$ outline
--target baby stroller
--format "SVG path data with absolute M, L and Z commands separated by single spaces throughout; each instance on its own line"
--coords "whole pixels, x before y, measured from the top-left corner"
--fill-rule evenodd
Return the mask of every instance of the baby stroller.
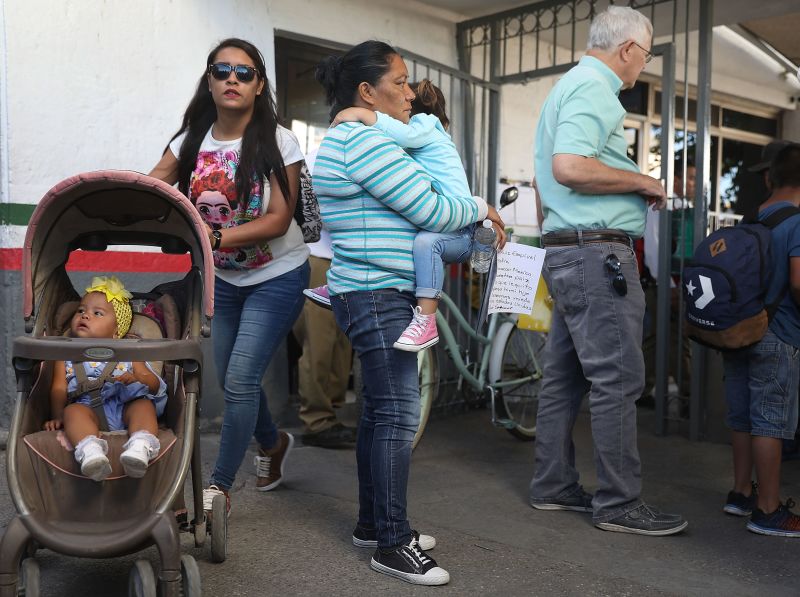
M 23 311 L 28 335 L 14 339 L 12 355 L 17 382 L 16 403 L 8 439 L 7 470 L 9 492 L 17 511 L 0 542 L 0 597 L 39 595 L 39 567 L 33 556 L 39 546 L 74 557 L 105 558 L 131 554 L 155 544 L 160 552 L 159 595 L 200 595 L 200 577 L 196 561 L 188 555 L 181 556 L 179 531 L 193 532 L 197 547 L 205 543 L 207 531 L 202 499 L 202 480 L 197 421 L 202 365 L 200 338 L 208 335 L 213 309 L 213 258 L 203 222 L 189 201 L 175 189 L 155 179 L 134 172 L 100 171 L 71 177 L 52 188 L 39 203 L 29 223 L 23 251 Z M 113 468 L 108 480 L 98 483 L 82 476 L 73 456 L 59 441 L 59 432 L 41 430 L 50 413 L 49 396 L 55 360 L 88 361 L 149 361 L 168 384 L 168 403 L 158 433 L 163 450 L 142 479 L 126 478 L 118 460 L 127 434 L 104 432 Z M 134 295 L 132 305 L 156 316 L 135 313 L 131 330 L 125 339 L 69 338 L 62 335 L 80 299 L 64 268 L 73 251 L 105 251 L 109 245 L 142 245 L 159 247 L 164 254 L 188 255 L 187 273 L 183 279 L 158 286 L 152 292 Z M 224 495 L 212 508 L 211 536 L 212 560 L 224 561 L 227 535 Z M 156 596 L 156 577 L 148 560 L 138 559 L 129 576 L 129 595 Z M 183 507 L 183 487 L 191 464 L 195 520 L 179 525 L 174 511 Z

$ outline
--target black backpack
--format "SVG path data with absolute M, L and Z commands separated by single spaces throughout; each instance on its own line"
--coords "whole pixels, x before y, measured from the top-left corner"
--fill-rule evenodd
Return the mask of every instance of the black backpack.
M 692 339 L 705 345 L 724 350 L 738 349 L 758 342 L 766 333 L 769 321 L 776 311 L 788 288 L 771 304 L 766 304 L 765 299 L 771 278 L 771 230 L 788 218 L 800 214 L 798 207 L 784 207 L 771 214 L 764 221 L 744 221 L 735 226 L 721 228 L 704 239 L 695 250 L 693 258 L 685 267 L 683 273 L 683 291 L 686 304 L 687 333 Z

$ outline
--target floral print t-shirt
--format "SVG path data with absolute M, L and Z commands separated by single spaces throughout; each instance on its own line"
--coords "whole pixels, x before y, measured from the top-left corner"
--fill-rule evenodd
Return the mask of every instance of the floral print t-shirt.
M 253 180 L 250 197 L 246 204 L 238 200 L 235 180 L 242 140 L 220 141 L 214 139 L 210 128 L 201 144 L 189 183 L 189 198 L 196 207 L 204 220 L 212 229 L 222 229 L 238 226 L 253 221 L 266 213 L 269 202 L 270 184 L 268 180 Z M 307 259 L 309 252 L 303 241 L 302 232 L 293 219 L 287 232 L 283 237 L 262 242 L 252 246 L 219 249 L 213 253 L 217 276 L 230 283 L 239 286 L 246 286 L 259 283 L 292 270 L 301 265 Z M 277 130 L 277 138 L 284 162 L 288 166 L 302 160 L 303 156 L 296 138 L 289 130 L 279 126 Z M 181 135 L 170 143 L 170 149 L 177 158 L 185 135 Z

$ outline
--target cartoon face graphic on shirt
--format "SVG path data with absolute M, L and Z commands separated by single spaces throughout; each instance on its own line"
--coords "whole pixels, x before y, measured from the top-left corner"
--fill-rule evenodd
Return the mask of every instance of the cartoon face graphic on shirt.
M 224 227 L 233 219 L 234 212 L 227 197 L 224 194 L 217 191 L 203 191 L 197 199 L 196 206 L 204 220 L 213 230 L 218 230 Z

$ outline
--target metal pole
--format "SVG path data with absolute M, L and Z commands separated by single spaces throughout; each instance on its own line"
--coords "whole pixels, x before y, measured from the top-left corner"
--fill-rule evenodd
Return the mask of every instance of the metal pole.
M 674 44 L 670 43 L 659 47 L 662 61 L 661 142 L 661 177 L 670 198 L 665 209 L 658 213 L 659 221 L 658 267 L 657 282 L 655 384 L 656 430 L 657 435 L 664 435 L 667 431 L 667 408 L 670 336 L 671 296 L 672 215 L 673 201 L 674 163 L 673 159 L 674 151 L 675 71 L 675 57 Z
M 699 27 L 698 31 L 699 43 L 697 90 L 696 193 L 694 204 L 694 248 L 698 245 L 706 235 L 708 220 L 708 199 L 710 191 L 710 156 L 711 142 L 710 131 L 713 22 L 713 5 L 711 0 L 699 0 Z M 693 342 L 690 406 L 690 439 L 694 441 L 701 439 L 703 432 L 703 421 L 706 398 L 706 387 L 705 372 L 708 351 L 701 345 Z

